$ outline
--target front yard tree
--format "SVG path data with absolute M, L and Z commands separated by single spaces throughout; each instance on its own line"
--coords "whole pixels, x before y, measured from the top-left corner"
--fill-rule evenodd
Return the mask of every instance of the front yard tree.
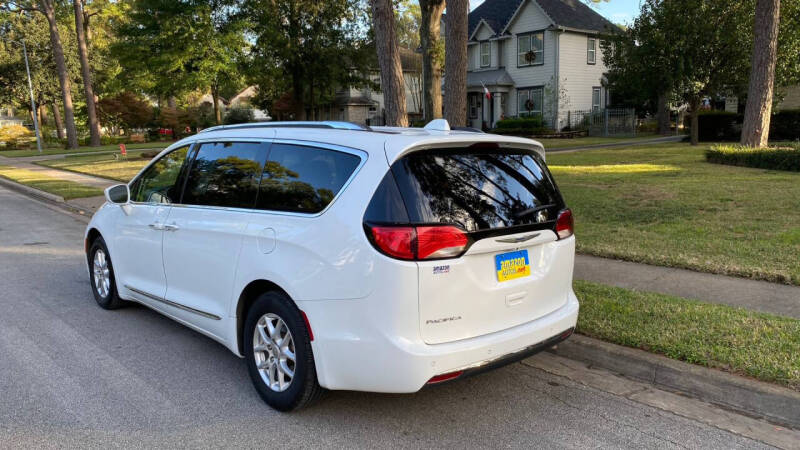
M 427 121 L 442 117 L 441 73 L 443 56 L 443 49 L 440 38 L 441 19 L 445 6 L 445 0 L 419 0 L 421 14 L 420 37 L 423 59 L 423 90 L 424 120 Z
M 381 78 L 381 85 L 384 96 L 384 105 L 386 117 L 386 125 L 393 126 L 408 126 L 404 81 L 395 27 L 395 19 L 391 0 L 371 0 L 374 33 Z
M 778 36 L 780 17 L 780 0 L 757 0 L 756 4 L 754 30 L 755 37 L 752 55 L 749 85 L 741 138 L 741 145 L 753 147 L 765 147 L 768 142 L 778 48 Z
M 448 10 L 445 20 L 446 45 L 445 52 L 445 99 L 444 113 L 451 126 L 466 126 L 467 107 L 466 76 L 468 63 L 467 50 L 469 0 L 450 0 L 447 5 Z
M 90 146 L 101 146 L 100 132 L 100 128 L 97 116 L 94 90 L 92 82 L 92 71 L 89 62 L 89 53 L 86 36 L 87 25 L 84 24 L 85 15 L 84 12 L 84 0 L 74 0 L 73 5 L 75 20 L 75 25 L 78 47 L 78 52 L 80 61 L 86 104 L 87 114 L 87 118 L 90 134 Z
M 295 120 L 315 117 L 316 105 L 332 103 L 335 90 L 348 86 L 365 84 L 368 76 L 368 57 L 375 50 L 367 45 L 367 6 L 360 0 L 247 0 L 241 3 L 240 15 L 248 21 L 250 34 L 255 41 L 249 56 L 249 79 L 259 87 L 260 105 L 273 105 L 271 112 L 291 114 Z

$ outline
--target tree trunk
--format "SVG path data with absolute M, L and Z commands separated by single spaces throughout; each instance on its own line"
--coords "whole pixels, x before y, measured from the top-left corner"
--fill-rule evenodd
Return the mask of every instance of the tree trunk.
M 170 95 L 167 100 L 167 105 L 169 108 L 176 109 L 176 98 L 174 95 Z
M 694 146 L 699 144 L 699 114 L 700 98 L 695 98 L 690 101 L 690 106 L 691 110 L 690 117 L 691 118 L 690 143 Z
M 39 0 L 41 10 L 47 19 L 49 24 L 50 37 L 51 45 L 61 88 L 64 107 L 64 117 L 66 122 L 66 126 L 68 145 L 70 149 L 78 148 L 78 143 L 77 130 L 75 124 L 74 111 L 71 94 L 71 85 L 65 62 L 63 50 L 57 26 L 54 8 L 52 0 Z
M 467 107 L 467 94 L 466 77 L 468 66 L 467 49 L 469 0 L 450 0 L 447 4 L 448 12 L 445 19 L 446 23 L 445 28 L 446 37 L 445 42 L 445 98 L 444 113 L 450 125 L 462 127 L 466 125 Z
M 213 106 L 216 124 L 219 125 L 222 123 L 221 118 L 221 114 L 219 106 L 219 96 L 217 88 L 214 86 L 212 86 L 211 90 Z
M 81 0 L 73 0 L 78 49 L 85 94 L 89 129 L 90 133 L 90 146 L 100 146 L 101 144 L 99 123 L 97 117 L 95 99 L 92 80 L 91 68 L 89 64 L 88 49 L 85 37 L 84 16 Z
M 755 32 L 754 45 L 751 63 L 751 70 L 741 138 L 741 144 L 750 147 L 765 147 L 768 143 L 777 55 L 778 36 L 780 5 L 780 0 L 757 0 L 755 15 Z
M 666 92 L 658 94 L 657 111 L 658 134 L 663 135 L 670 135 L 670 113 L 667 100 L 668 97 Z
M 408 126 L 404 80 L 398 47 L 395 26 L 395 22 L 392 0 L 371 0 L 373 16 L 376 47 L 381 77 L 381 86 L 384 96 L 384 103 L 386 126 Z
M 61 114 L 60 109 L 56 101 L 54 99 L 51 103 L 51 107 L 53 111 L 54 122 L 58 139 L 64 139 L 64 128 Z
M 420 28 L 420 40 L 422 49 L 423 65 L 423 89 L 424 120 L 428 121 L 442 117 L 441 74 L 440 60 L 438 60 L 437 45 L 440 39 L 440 29 L 441 17 L 445 7 L 445 0 L 420 0 L 421 19 Z

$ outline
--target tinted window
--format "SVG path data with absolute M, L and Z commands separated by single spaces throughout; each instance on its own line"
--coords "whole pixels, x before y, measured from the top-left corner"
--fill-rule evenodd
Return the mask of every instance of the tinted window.
M 164 156 L 148 168 L 143 175 L 136 180 L 131 189 L 132 201 L 148 203 L 174 203 L 179 201 L 181 187 L 178 181 L 189 147 L 187 146 L 172 151 Z
M 320 212 L 331 202 L 359 164 L 361 158 L 351 154 L 325 149 L 285 144 L 273 144 L 265 167 L 258 199 L 258 207 L 262 209 L 312 213 Z
M 409 218 L 402 198 L 394 178 L 392 171 L 388 171 L 384 178 L 376 190 L 365 213 L 364 220 L 369 223 L 380 224 L 409 224 Z
M 188 175 L 187 185 L 181 203 L 199 205 L 251 208 L 255 205 L 258 186 L 268 145 L 264 143 L 238 142 L 222 142 L 218 143 L 205 143 L 201 144 Z
M 412 223 L 447 223 L 459 225 L 468 231 L 472 231 L 548 222 L 555 220 L 563 202 L 541 158 L 535 153 L 502 151 L 474 152 L 458 150 L 435 152 L 419 152 L 408 155 L 393 165 L 392 169 Z

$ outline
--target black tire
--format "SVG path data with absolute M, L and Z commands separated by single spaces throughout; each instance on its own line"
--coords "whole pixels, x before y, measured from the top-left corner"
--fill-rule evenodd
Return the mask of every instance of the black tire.
M 98 305 L 104 309 L 110 310 L 117 309 L 123 306 L 124 302 L 119 296 L 117 290 L 111 258 L 107 248 L 102 237 L 97 237 L 92 243 L 87 258 L 87 262 L 89 266 L 89 277 L 93 295 Z M 93 270 L 93 262 L 98 251 L 102 251 L 106 257 L 109 279 L 109 289 L 104 296 L 98 291 Z
M 243 346 L 249 374 L 256 390 L 263 400 L 274 409 L 285 412 L 297 410 L 310 405 L 319 400 L 324 390 L 318 383 L 309 333 L 304 320 L 299 310 L 293 302 L 283 292 L 272 291 L 259 295 L 248 311 L 243 332 Z M 254 335 L 259 320 L 267 314 L 273 314 L 281 319 L 291 333 L 294 344 L 295 361 L 294 366 L 294 374 L 288 387 L 283 391 L 278 392 L 270 388 L 261 375 L 258 368 L 254 348 Z

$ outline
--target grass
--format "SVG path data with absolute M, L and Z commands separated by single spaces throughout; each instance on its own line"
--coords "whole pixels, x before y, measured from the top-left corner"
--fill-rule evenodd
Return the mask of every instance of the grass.
M 76 149 L 65 149 L 61 147 L 53 148 L 43 148 L 41 155 L 74 154 L 79 153 L 86 153 L 106 151 L 119 151 L 119 145 L 116 144 L 94 147 L 82 146 Z M 130 150 L 137 149 L 162 149 L 173 143 L 170 141 L 157 141 L 159 142 L 137 143 L 126 144 L 126 149 Z M 39 156 L 40 154 L 36 148 L 29 150 L 0 150 L 0 156 L 13 157 L 18 157 Z
M 73 182 L 50 177 L 30 170 L 6 166 L 0 166 L 0 176 L 24 185 L 54 194 L 62 197 L 67 200 L 75 198 L 89 197 L 103 195 L 102 189 Z
M 704 155 L 707 146 L 694 147 L 680 143 L 548 155 L 548 163 L 567 202 L 575 213 L 577 242 L 579 252 L 633 261 L 800 285 L 800 173 L 772 171 L 706 163 Z
M 585 146 L 603 144 L 614 144 L 622 142 L 642 140 L 653 139 L 659 137 L 658 135 L 651 133 L 641 134 L 636 136 L 620 137 L 589 137 L 536 139 L 547 149 L 552 149 Z
M 582 334 L 610 342 L 662 354 L 671 358 L 752 377 L 760 380 L 782 384 L 800 391 L 800 320 L 753 312 L 723 305 L 716 305 L 659 294 L 646 293 L 575 280 L 574 286 L 581 303 L 577 330 Z
M 126 182 L 130 181 L 151 159 L 150 157 L 142 157 L 140 152 L 129 152 L 127 159 L 115 160 L 112 154 L 88 155 L 77 155 L 64 158 L 36 162 L 37 164 L 57 169 L 71 171 Z

